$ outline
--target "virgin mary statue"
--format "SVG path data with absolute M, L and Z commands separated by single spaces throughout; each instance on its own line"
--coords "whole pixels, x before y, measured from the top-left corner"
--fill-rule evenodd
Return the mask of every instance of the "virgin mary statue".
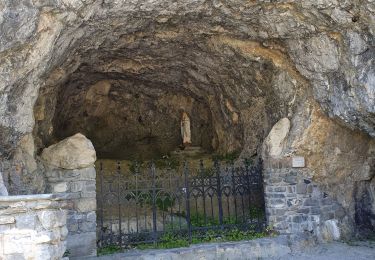
M 188 146 L 191 145 L 191 131 L 190 127 L 191 127 L 190 119 L 187 113 L 186 112 L 182 112 L 181 123 L 181 133 L 183 144 L 184 146 Z

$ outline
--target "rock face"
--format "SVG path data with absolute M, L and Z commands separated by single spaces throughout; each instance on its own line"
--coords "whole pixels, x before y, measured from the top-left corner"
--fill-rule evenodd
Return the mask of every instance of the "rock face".
M 41 155 L 42 160 L 49 166 L 61 168 L 66 169 L 75 169 L 86 168 L 91 166 L 95 163 L 96 159 L 96 153 L 91 141 L 87 139 L 84 135 L 79 133 L 75 135 L 65 139 L 58 143 L 50 146 L 44 149 Z
M 141 85 L 135 86 L 127 81 L 121 80 L 103 81 L 85 87 L 84 83 L 80 82 L 62 92 L 57 103 L 57 110 L 52 125 L 54 129 L 54 135 L 41 135 L 40 142 L 48 143 L 62 139 L 78 132 L 85 134 L 93 143 L 100 158 L 118 158 L 143 159 L 160 158 L 182 144 L 180 125 L 181 110 L 187 111 L 192 116 L 192 135 L 193 145 L 200 146 L 210 151 L 214 140 L 212 121 L 208 105 L 200 100 L 183 93 L 179 93 L 162 86 L 156 86 L 152 88 Z M 38 123 L 38 133 L 42 133 L 47 128 L 52 126 L 45 119 Z
M 298 179 L 307 179 L 338 202 L 345 211 L 338 224 L 352 230 L 355 223 L 373 223 L 373 218 L 363 218 L 364 214 L 354 212 L 373 212 L 374 147 L 375 127 L 375 72 L 374 55 L 375 6 L 373 0 L 335 1 L 296 0 L 286 1 L 205 1 L 201 0 L 155 1 L 144 0 L 124 1 L 73 0 L 69 1 L 17 1 L 5 0 L 0 5 L 0 147 L 1 171 L 10 193 L 37 192 L 43 178 L 31 178 L 43 174 L 42 164 L 38 162 L 42 149 L 78 132 L 82 132 L 92 140 L 101 156 L 128 156 L 129 150 L 139 153 L 162 154 L 179 144 L 179 109 L 183 109 L 191 115 L 193 144 L 221 153 L 241 152 L 242 157 L 260 156 L 263 143 L 274 125 L 282 119 L 266 141 L 264 156 L 284 158 L 295 155 L 305 156 L 307 164 Z M 57 167 L 68 168 L 81 167 L 94 162 L 95 152 L 86 139 L 80 137 L 75 141 L 65 141 L 44 151 L 42 158 Z M 277 174 L 289 174 L 285 169 Z M 80 154 L 84 148 L 85 160 Z

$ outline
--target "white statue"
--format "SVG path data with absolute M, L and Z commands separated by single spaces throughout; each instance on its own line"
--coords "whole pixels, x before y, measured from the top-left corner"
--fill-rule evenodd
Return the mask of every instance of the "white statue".
M 186 112 L 182 112 L 181 125 L 181 134 L 184 146 L 188 146 L 191 145 L 191 132 L 190 125 L 191 127 L 190 120 L 190 119 L 187 113 Z

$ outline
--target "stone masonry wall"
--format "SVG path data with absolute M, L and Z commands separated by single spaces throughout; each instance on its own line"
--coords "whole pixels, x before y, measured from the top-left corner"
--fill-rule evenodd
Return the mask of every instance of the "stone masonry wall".
M 47 182 L 47 191 L 55 193 L 62 193 L 69 192 L 73 198 L 70 201 L 70 207 L 67 213 L 67 227 L 69 232 L 67 239 L 67 249 L 70 258 L 96 255 L 96 180 L 95 182 L 96 172 L 94 167 L 82 168 L 84 169 L 69 170 L 58 168 L 46 170 Z
M 345 215 L 344 209 L 336 202 L 325 193 L 320 190 L 318 185 L 313 182 L 311 175 L 306 168 L 292 168 L 291 162 L 291 158 L 286 158 L 282 159 L 273 159 L 265 160 L 264 167 L 265 197 L 267 219 L 270 225 L 283 234 L 291 234 L 307 232 L 321 239 L 328 240 L 340 238 L 340 232 L 338 227 L 342 222 Z
M 67 208 L 70 207 L 67 199 L 71 199 L 68 194 L 41 194 L 39 195 L 1 196 L 0 197 L 0 259 L 6 260 L 15 259 L 19 260 L 26 259 L 40 260 L 51 259 L 62 259 L 66 249 L 66 239 L 68 232 L 66 225 Z

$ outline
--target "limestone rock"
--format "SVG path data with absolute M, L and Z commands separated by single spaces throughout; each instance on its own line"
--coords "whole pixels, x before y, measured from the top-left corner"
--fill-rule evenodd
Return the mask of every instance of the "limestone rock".
M 289 132 L 290 128 L 290 120 L 287 118 L 282 118 L 273 126 L 265 141 L 263 150 L 265 151 L 263 153 L 265 157 L 269 156 L 273 157 L 277 157 L 281 156 L 286 138 Z
M 323 237 L 325 241 L 339 240 L 341 236 L 339 227 L 338 226 L 337 220 L 328 220 L 323 223 L 322 234 Z
M 41 157 L 47 165 L 60 168 L 69 169 L 75 169 L 86 168 L 93 165 L 96 160 L 96 155 L 95 150 L 90 140 L 89 140 L 83 135 L 79 133 L 66 139 L 43 150 Z
M 8 194 L 8 192 L 3 180 L 2 172 L 0 170 L 0 196 L 7 196 Z

